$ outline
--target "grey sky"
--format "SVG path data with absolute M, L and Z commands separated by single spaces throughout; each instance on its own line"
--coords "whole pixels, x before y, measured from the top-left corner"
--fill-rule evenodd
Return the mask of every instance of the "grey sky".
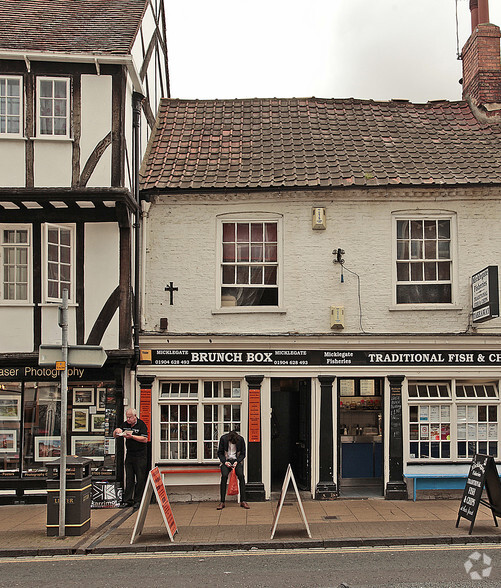
M 456 0 L 166 0 L 167 14 L 167 33 L 172 97 L 193 98 L 297 97 L 309 96 L 343 98 L 351 97 L 384 100 L 397 98 L 420 102 L 439 99 L 461 100 L 461 64 L 456 55 Z M 468 0 L 457 0 L 460 48 L 470 35 L 471 24 Z M 490 21 L 501 26 L 501 0 L 490 0 Z

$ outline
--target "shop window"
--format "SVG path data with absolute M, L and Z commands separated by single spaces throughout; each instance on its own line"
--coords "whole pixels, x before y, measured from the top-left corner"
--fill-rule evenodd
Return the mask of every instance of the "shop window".
M 488 404 L 481 404 L 477 405 L 467 404 L 462 404 L 457 406 L 457 448 L 458 458 L 471 458 L 477 453 L 488 455 L 497 458 L 498 454 L 498 405 Z
M 0 295 L 0 301 L 11 304 L 29 302 L 31 294 L 30 290 L 31 242 L 31 229 L 29 226 L 17 225 L 2 225 L 0 228 L 0 261 L 2 276 L 2 283 Z
M 0 385 L 0 477 L 9 477 L 19 470 L 20 445 L 21 401 L 21 384 L 17 383 L 9 383 Z
M 68 289 L 68 299 L 72 302 L 74 294 L 73 290 L 74 278 L 74 226 L 55 225 L 47 224 L 45 227 L 45 272 L 46 276 L 45 283 L 46 301 L 60 301 L 62 298 L 63 290 Z
M 409 414 L 408 423 L 408 437 L 409 459 L 431 460 L 438 459 L 471 459 L 477 452 L 498 458 L 499 431 L 498 386 L 497 382 L 467 381 L 428 382 L 410 381 L 408 385 Z
M 69 138 L 70 134 L 69 116 L 70 110 L 70 87 L 69 78 L 53 78 L 39 77 L 37 80 L 37 91 L 38 95 L 37 106 L 37 136 L 42 137 L 50 137 Z
M 160 387 L 160 460 L 187 460 L 199 462 L 217 460 L 218 441 L 221 435 L 232 430 L 241 430 L 241 386 L 240 381 L 201 380 L 196 382 L 163 382 Z M 185 403 L 179 402 L 179 398 L 187 398 Z
M 425 404 L 413 405 L 409 407 L 409 433 L 410 459 L 445 458 L 450 458 L 451 420 L 451 405 L 435 403 L 433 404 Z
M 395 287 L 397 304 L 449 304 L 453 303 L 452 230 L 452 219 L 444 217 L 430 218 L 407 218 L 396 218 L 396 283 Z
M 275 220 L 256 220 L 249 221 L 222 221 L 221 229 L 220 307 L 279 307 L 279 223 Z
M 19 76 L 0 76 L 0 136 L 5 137 L 22 137 L 23 131 L 23 91 L 22 78 Z

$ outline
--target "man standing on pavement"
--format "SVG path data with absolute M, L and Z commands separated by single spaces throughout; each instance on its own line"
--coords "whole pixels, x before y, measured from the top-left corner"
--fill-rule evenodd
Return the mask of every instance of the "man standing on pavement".
M 245 488 L 245 480 L 243 470 L 243 461 L 246 455 L 246 447 L 244 439 L 239 435 L 236 430 L 222 436 L 219 441 L 218 452 L 218 457 L 221 463 L 220 501 L 217 509 L 222 510 L 225 506 L 225 501 L 228 476 L 234 467 L 239 481 L 240 503 L 241 507 L 246 509 L 250 508 L 246 501 Z
M 121 509 L 132 505 L 136 510 L 139 507 L 146 483 L 147 473 L 147 449 L 148 433 L 146 424 L 140 419 L 137 418 L 137 413 L 135 409 L 129 408 L 126 412 L 126 419 L 121 428 L 116 428 L 113 433 L 114 438 L 121 436 L 125 438 L 126 450 L 125 466 L 126 480 L 126 484 L 122 502 L 120 505 Z

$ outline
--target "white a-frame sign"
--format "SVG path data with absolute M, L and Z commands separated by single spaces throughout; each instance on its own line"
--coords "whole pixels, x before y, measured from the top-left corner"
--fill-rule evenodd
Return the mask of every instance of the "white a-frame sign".
M 159 469 L 156 467 L 149 472 L 146 485 L 141 502 L 131 539 L 130 544 L 132 544 L 142 532 L 146 516 L 153 491 L 155 492 L 156 498 L 166 527 L 171 541 L 174 541 L 174 536 L 177 532 L 177 528 L 164 485 Z
M 291 466 L 289 463 L 286 473 L 280 496 L 280 497 L 274 517 L 271 534 L 271 539 L 273 539 L 278 523 L 282 508 L 288 488 L 290 481 L 292 480 L 302 518 L 306 528 L 309 538 L 311 538 L 311 535 L 309 527 L 305 514 L 299 492 L 295 480 Z

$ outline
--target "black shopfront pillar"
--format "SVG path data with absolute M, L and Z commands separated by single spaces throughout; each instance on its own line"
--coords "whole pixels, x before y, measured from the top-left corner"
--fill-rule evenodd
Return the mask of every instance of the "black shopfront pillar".
M 334 432 L 333 421 L 332 386 L 335 376 L 318 376 L 321 391 L 320 406 L 319 456 L 319 481 L 316 487 L 315 494 L 315 499 L 321 500 L 330 499 L 337 496 L 337 489 L 334 481 L 333 438 Z
M 262 481 L 262 466 L 261 411 L 261 384 L 264 376 L 260 375 L 248 375 L 246 379 L 248 386 L 248 428 L 247 451 L 247 473 L 246 496 L 247 500 L 255 502 L 265 500 L 265 494 L 264 485 Z
M 390 387 L 390 396 L 389 400 L 390 404 L 389 413 L 390 417 L 389 428 L 390 437 L 389 450 L 389 481 L 386 486 L 385 498 L 393 500 L 408 500 L 407 486 L 403 479 L 403 447 L 402 424 L 402 383 L 405 376 L 399 375 L 388 376 Z

